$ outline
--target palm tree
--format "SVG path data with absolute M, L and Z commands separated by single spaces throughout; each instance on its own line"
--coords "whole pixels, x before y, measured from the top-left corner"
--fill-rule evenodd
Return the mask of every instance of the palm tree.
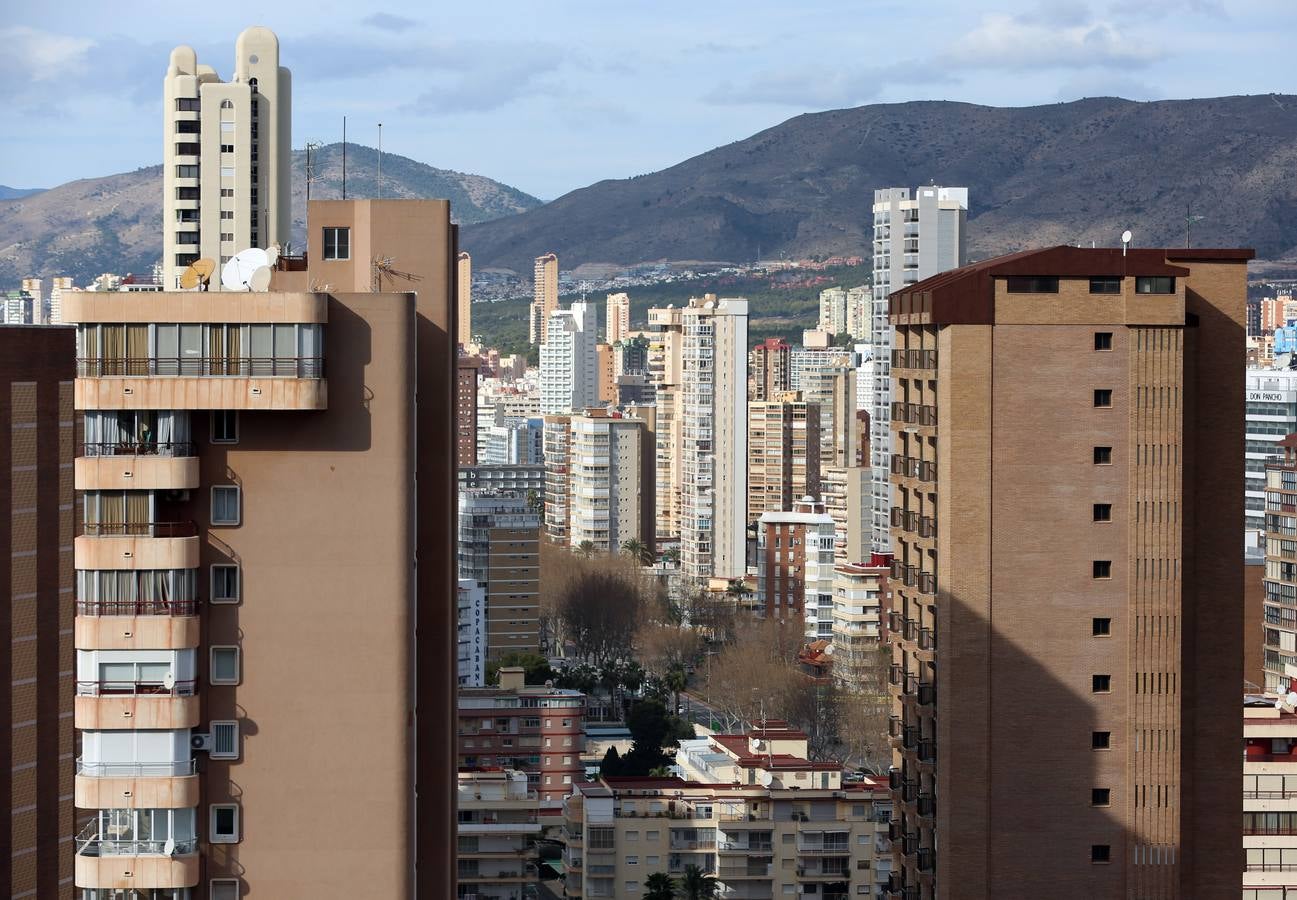
M 729 582 L 726 589 L 727 596 L 736 597 L 741 597 L 747 593 L 747 587 L 743 580 L 739 579 L 734 579 Z
M 687 675 L 683 667 L 679 666 L 672 666 L 664 678 L 664 683 L 667 688 L 672 691 L 674 704 L 673 709 L 678 710 L 680 706 L 679 695 L 687 686 Z
M 676 896 L 676 882 L 663 872 L 656 872 L 649 875 L 645 880 L 644 884 L 645 892 L 642 900 L 673 900 Z
M 702 869 L 695 865 L 688 865 L 681 881 L 682 897 L 686 900 L 713 900 L 717 895 L 719 888 L 719 880 L 715 877 L 704 873 Z
M 680 551 L 678 547 L 670 547 L 663 552 L 662 557 L 663 561 L 674 565 L 679 563 L 680 557 Z
M 584 540 L 577 545 L 577 552 L 582 556 L 588 559 L 594 555 L 595 547 L 592 541 Z
M 623 552 L 629 555 L 639 563 L 646 566 L 652 565 L 654 561 L 653 556 L 646 544 L 636 538 L 631 538 L 624 542 L 621 548 Z

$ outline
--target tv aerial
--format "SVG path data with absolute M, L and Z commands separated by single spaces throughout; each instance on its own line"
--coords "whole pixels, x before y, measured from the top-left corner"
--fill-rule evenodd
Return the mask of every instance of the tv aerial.
M 261 292 L 267 290 L 270 282 L 272 259 L 270 253 L 260 248 L 252 248 L 238 253 L 227 262 L 222 269 L 221 282 L 224 289 L 232 291 L 254 291 Z
M 412 282 L 419 282 L 423 276 L 395 269 L 393 265 L 395 261 L 393 257 L 375 257 L 372 263 L 373 283 L 373 292 L 380 293 L 383 289 L 383 278 L 387 279 L 389 284 L 397 278 Z
M 215 270 L 215 262 L 209 258 L 199 258 L 189 265 L 180 277 L 180 285 L 183 290 L 205 290 L 211 276 Z

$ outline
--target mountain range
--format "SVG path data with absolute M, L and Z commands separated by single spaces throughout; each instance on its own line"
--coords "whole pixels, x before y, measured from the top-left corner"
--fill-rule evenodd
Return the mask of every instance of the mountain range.
M 120 174 L 79 180 L 13 199 L 0 198 L 0 288 L 15 287 L 22 277 L 72 275 L 79 285 L 103 272 L 148 272 L 161 255 L 162 169 L 160 165 Z M 517 213 L 541 205 L 538 199 L 483 176 L 440 169 L 387 152 L 383 156 L 383 197 L 451 199 L 453 216 L 460 223 L 479 222 L 497 216 Z M 324 199 L 341 197 L 342 144 L 338 143 L 317 147 L 312 154 L 311 198 Z M 377 196 L 377 150 L 360 144 L 347 143 L 347 183 L 349 196 Z M 303 247 L 306 182 L 306 151 L 293 151 L 293 208 L 296 214 L 291 244 Z
M 1197 246 L 1252 246 L 1262 260 L 1297 260 L 1297 96 L 1264 95 L 1152 102 L 1099 98 L 1025 108 L 1001 108 L 951 102 L 881 104 L 797 116 L 767 130 L 651 174 L 595 183 L 530 211 L 464 228 L 460 241 L 478 266 L 502 266 L 527 274 L 536 255 L 556 251 L 565 270 L 583 263 L 633 263 L 662 260 L 744 261 L 765 258 L 868 254 L 874 189 L 934 183 L 970 188 L 969 252 L 972 259 L 1059 242 L 1115 246 L 1123 229 L 1132 229 L 1138 246 L 1184 245 L 1187 215 L 1194 217 L 1190 239 Z
M 736 262 L 783 256 L 868 256 L 874 189 L 936 183 L 970 188 L 969 257 L 976 259 L 1027 247 L 1067 243 L 1115 245 L 1123 229 L 1131 228 L 1138 246 L 1179 246 L 1188 238 L 1197 246 L 1251 246 L 1258 251 L 1256 270 L 1297 268 L 1297 98 L 1286 94 L 1147 102 L 1097 98 L 1045 106 L 1005 108 L 939 101 L 873 105 L 803 115 L 649 175 L 597 182 L 542 205 L 536 198 L 488 178 L 439 169 L 393 154 L 383 154 L 383 196 L 447 197 L 477 269 L 501 267 L 529 276 L 534 256 L 553 250 L 568 270 L 583 264 L 698 260 Z M 129 173 L 77 181 L 15 199 L 0 199 L 0 287 L 29 274 L 70 274 L 81 281 L 103 271 L 144 271 L 160 256 L 161 168 L 156 166 Z M 340 197 L 342 145 L 332 143 L 313 152 L 312 197 Z M 348 143 L 348 194 L 377 195 L 377 151 Z M 305 151 L 294 152 L 294 244 L 301 246 L 305 197 Z

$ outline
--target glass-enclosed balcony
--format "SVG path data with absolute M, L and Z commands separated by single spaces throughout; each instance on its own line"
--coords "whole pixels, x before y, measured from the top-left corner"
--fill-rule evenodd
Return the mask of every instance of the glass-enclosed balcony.
M 77 836 L 75 882 L 78 887 L 95 888 L 123 888 L 123 881 L 138 890 L 193 887 L 198 884 L 199 872 L 195 808 L 174 809 L 101 809 L 85 826 Z

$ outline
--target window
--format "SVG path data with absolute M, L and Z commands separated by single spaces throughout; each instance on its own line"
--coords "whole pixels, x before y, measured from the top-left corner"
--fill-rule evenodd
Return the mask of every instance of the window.
M 196 187 L 176 187 L 176 200 L 196 200 L 200 199 L 199 189 Z
M 220 107 L 222 109 L 233 109 L 234 104 L 231 100 L 227 99 L 221 102 Z
M 1094 332 L 1094 349 L 1097 351 L 1111 351 L 1113 348 L 1113 332 Z
M 1091 791 L 1091 806 L 1109 806 L 1111 802 L 1110 793 L 1110 789 L 1104 788 L 1093 788 Z
M 240 680 L 240 649 L 236 646 L 211 646 L 210 651 L 210 662 L 209 681 L 213 684 L 226 684 L 231 685 L 238 684 Z
M 233 144 L 220 144 L 220 152 L 225 153 L 233 153 L 235 148 Z
M 196 156 L 200 155 L 199 143 L 183 142 L 175 144 L 175 149 L 176 155 L 187 156 Z
M 625 857 L 625 865 L 638 865 L 639 861 L 638 856 L 630 855 Z
M 1093 393 L 1093 405 L 1097 408 L 1110 408 L 1112 405 L 1112 389 L 1095 389 Z
M 240 598 L 240 571 L 238 565 L 228 564 L 212 564 L 211 569 L 211 603 L 237 603 Z
M 212 879 L 210 883 L 209 896 L 210 900 L 239 900 L 240 885 L 237 879 Z
M 232 198 L 234 195 L 234 189 L 230 188 L 220 188 L 220 196 L 223 198 Z
M 640 889 L 638 881 L 624 881 L 624 889 L 626 893 L 638 893 Z
M 1112 448 L 1104 446 L 1097 446 L 1093 448 L 1093 460 L 1095 465 L 1108 465 L 1112 464 Z
M 1093 504 L 1093 521 L 1098 522 L 1108 522 L 1112 520 L 1112 505 L 1105 503 Z
M 1097 844 L 1091 846 L 1091 859 L 1092 863 L 1110 863 L 1111 855 L 1110 845 Z
M 216 443 L 237 443 L 239 439 L 239 433 L 238 428 L 239 422 L 237 410 L 213 410 L 211 421 L 211 442 Z
M 1175 292 L 1175 278 L 1167 276 L 1137 276 L 1135 280 L 1135 290 L 1137 294 L 1171 294 Z
M 176 176 L 179 178 L 195 178 L 199 177 L 199 167 L 196 165 L 176 165 Z
M 349 247 L 349 228 L 343 227 L 324 227 L 323 232 L 323 260 L 346 260 L 350 258 Z
M 229 242 L 234 240 L 234 234 L 230 233 L 222 232 L 220 235 L 220 240 L 222 241 Z
M 211 488 L 211 525 L 240 525 L 240 488 L 236 485 L 218 485 Z
M 1111 636 L 1111 618 L 1099 618 L 1097 617 L 1092 619 L 1092 636 Z
M 200 132 L 200 123 L 196 120 L 180 120 L 176 122 L 176 132 L 180 134 L 196 134 Z
M 1096 674 L 1092 676 L 1092 693 L 1106 693 L 1111 691 L 1111 676 L 1107 674 Z
M 1102 276 L 1089 278 L 1089 289 L 1091 294 L 1119 294 L 1121 291 L 1121 278 L 1117 276 Z
M 237 720 L 215 720 L 210 723 L 212 739 L 212 748 L 209 755 L 213 759 L 239 759 L 239 728 Z
M 200 107 L 198 98 L 178 98 L 176 102 L 176 111 L 199 111 Z
M 1107 731 L 1092 731 L 1092 749 L 1110 749 L 1111 745 L 1111 733 Z
M 235 177 L 235 167 L 231 166 L 222 166 L 220 169 L 220 176 L 224 178 L 230 178 Z
M 1052 276 L 1009 276 L 1006 287 L 1009 293 L 1057 293 L 1059 289 L 1059 278 Z
M 229 220 L 234 218 L 234 210 L 220 210 L 220 218 L 224 220 Z
M 235 804 L 215 804 L 210 807 L 210 842 L 215 843 L 238 843 L 239 807 Z
M 1094 579 L 1106 579 L 1111 578 L 1111 561 L 1107 560 L 1094 560 L 1092 563 L 1092 574 Z

